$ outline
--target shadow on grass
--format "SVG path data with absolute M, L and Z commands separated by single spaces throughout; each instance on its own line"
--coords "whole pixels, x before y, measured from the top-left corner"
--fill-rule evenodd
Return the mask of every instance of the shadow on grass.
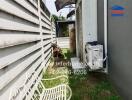
M 120 96 L 119 97 L 116 91 L 109 81 L 107 76 L 105 74 L 99 73 L 88 73 L 88 75 L 70 75 L 69 78 L 70 76 L 69 80 L 69 84 L 73 92 L 72 99 L 70 100 L 122 100 Z

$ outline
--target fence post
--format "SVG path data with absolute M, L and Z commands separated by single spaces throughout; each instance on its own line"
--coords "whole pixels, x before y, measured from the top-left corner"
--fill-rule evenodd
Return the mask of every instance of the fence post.
M 38 7 L 39 21 L 39 29 L 41 40 L 41 45 L 42 59 L 42 66 L 46 65 L 45 64 L 44 55 L 44 46 L 43 35 L 42 28 L 42 24 L 41 11 L 40 0 L 38 0 Z

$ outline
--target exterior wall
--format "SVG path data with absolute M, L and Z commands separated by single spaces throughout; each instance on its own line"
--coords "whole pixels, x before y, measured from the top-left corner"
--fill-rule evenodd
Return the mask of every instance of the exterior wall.
M 90 42 L 97 41 L 97 1 L 99 0 L 89 0 L 89 2 L 86 0 L 82 0 L 82 21 L 83 25 L 82 23 L 83 29 L 83 60 L 84 62 L 86 58 L 85 57 L 85 47 L 87 42 Z
M 89 2 L 86 0 L 82 0 L 82 17 L 83 15 L 82 19 L 83 25 L 82 23 L 83 27 L 83 34 L 84 40 L 83 38 L 84 47 L 86 43 L 89 42 L 97 41 L 97 0 L 89 0 Z
M 132 0 L 108 0 L 108 48 L 109 66 L 109 73 L 112 80 L 116 86 L 117 86 L 120 93 L 124 98 L 124 100 L 132 100 L 132 77 L 131 79 L 132 73 L 132 37 L 132 10 Z M 125 15 L 121 17 L 112 17 L 111 14 L 111 8 L 113 4 L 117 4 L 117 3 L 124 7 L 125 9 Z
M 131 69 L 132 64 L 131 62 L 132 56 L 132 52 L 131 54 L 132 48 L 131 44 L 132 42 L 132 38 L 131 40 L 132 35 L 131 34 L 132 30 L 131 26 L 132 22 L 131 20 L 132 16 L 131 7 L 132 1 L 130 0 L 125 1 L 113 0 L 108 0 L 108 58 L 109 56 L 108 63 L 108 69 L 111 80 L 116 87 L 122 97 L 124 97 L 124 100 L 132 100 L 132 91 L 131 93 L 132 85 L 132 79 L 130 78 L 132 75 L 132 67 Z M 104 42 L 104 31 L 103 33 L 104 28 L 103 16 L 104 16 L 103 4 L 103 0 L 99 1 L 98 2 L 98 41 L 103 44 Z M 125 11 L 126 12 L 124 16 L 122 17 L 115 17 L 111 16 L 111 8 L 113 4 L 115 4 L 119 3 L 120 1 L 120 4 L 126 8 Z
M 52 50 L 51 49 L 51 42 L 55 41 L 56 40 L 53 40 L 55 36 L 54 32 L 55 28 L 51 29 L 51 25 L 49 12 L 46 12 L 40 8 L 39 2 L 38 4 L 36 0 L 1 0 L 0 3 L 0 100 L 21 100 L 25 97 L 25 100 L 30 100 L 32 95 L 33 95 L 38 83 L 36 81 L 38 77 L 42 77 L 42 71 L 46 69 L 49 63 L 49 58 L 50 60 Z M 31 93 L 30 97 L 28 93 L 29 92 Z M 21 96 L 21 98 L 18 97 Z M 52 37 L 52 41 L 51 40 Z
M 108 54 L 109 60 L 108 58 L 109 75 L 113 83 L 117 88 L 118 92 L 119 90 L 120 95 L 124 97 L 124 100 L 132 100 L 132 94 L 131 90 L 132 88 L 132 77 L 131 79 L 132 73 L 132 52 L 131 54 L 132 48 L 132 44 L 131 46 L 132 40 L 132 34 L 131 36 L 132 29 L 131 27 L 132 23 L 132 19 L 131 21 L 132 15 L 132 11 L 131 13 L 132 5 L 131 7 L 132 1 L 130 0 L 108 0 Z M 98 29 L 97 31 L 98 37 L 97 35 L 98 42 L 104 44 L 104 5 L 103 0 L 98 0 L 97 7 L 98 11 L 97 14 L 98 18 L 97 16 L 98 22 L 97 20 L 98 25 Z M 90 1 L 88 2 L 85 2 L 85 0 L 81 0 L 83 1 L 83 5 L 82 9 L 84 16 L 83 14 L 83 33 L 85 38 L 85 35 L 88 40 L 88 34 L 89 30 L 85 31 L 84 30 L 89 29 L 88 26 L 88 17 L 89 15 L 87 14 L 88 10 L 88 3 L 90 4 Z M 113 4 L 119 4 L 124 7 L 125 7 L 125 15 L 121 17 L 115 17 L 111 16 L 111 9 Z M 78 18 L 79 14 L 78 12 L 77 16 L 77 20 Z M 78 23 L 77 21 L 77 25 L 80 25 Z M 78 26 L 77 27 L 77 29 L 79 29 Z M 86 7 L 84 6 L 87 5 Z M 93 8 L 92 6 L 91 8 Z M 86 32 L 88 33 L 85 33 Z M 77 43 L 78 45 L 78 42 Z
M 79 58 L 83 61 L 85 60 L 85 46 L 87 42 L 90 42 L 97 41 L 97 0 L 89 0 L 89 2 L 86 0 L 78 0 L 76 8 L 76 17 L 77 21 L 76 19 L 77 23 L 76 21 L 77 25 L 76 27 L 77 31 L 76 33 L 77 35 L 77 51 L 78 49 L 77 53 L 78 52 L 77 54 Z
M 104 0 L 97 0 L 97 26 L 98 24 L 97 28 L 98 26 L 97 30 L 98 28 L 97 33 L 97 38 L 99 43 L 104 44 Z

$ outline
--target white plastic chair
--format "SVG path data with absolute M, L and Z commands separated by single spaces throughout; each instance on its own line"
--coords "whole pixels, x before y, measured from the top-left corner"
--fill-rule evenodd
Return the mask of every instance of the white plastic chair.
M 38 94 L 34 100 L 70 100 L 72 95 L 72 91 L 70 87 L 68 87 L 70 86 L 66 84 L 68 83 L 64 83 L 59 85 L 52 88 L 45 88 L 44 83 L 43 85 L 43 81 L 49 81 L 56 80 L 60 78 L 64 78 L 68 79 L 68 77 L 64 75 L 60 76 L 59 76 L 55 78 L 46 79 L 42 79 L 39 83 L 39 88 L 38 86 L 36 92 L 37 90 Z M 38 95 L 39 97 L 39 99 L 35 99 L 37 98 Z

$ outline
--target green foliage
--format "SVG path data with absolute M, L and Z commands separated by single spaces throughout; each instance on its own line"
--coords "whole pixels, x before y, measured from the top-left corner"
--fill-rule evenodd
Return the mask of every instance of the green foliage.
M 62 21 L 66 20 L 65 17 L 61 16 L 60 15 L 59 20 Z
M 54 23 L 55 22 L 59 20 L 59 17 L 56 15 L 52 15 L 51 19 Z
M 62 52 L 64 56 L 64 57 L 66 60 L 70 60 L 72 54 L 71 54 L 69 49 L 65 48 L 61 50 L 63 51 Z
M 51 20 L 54 22 L 60 21 L 64 21 L 65 19 L 65 17 L 61 16 L 60 17 L 56 15 L 52 15 Z

